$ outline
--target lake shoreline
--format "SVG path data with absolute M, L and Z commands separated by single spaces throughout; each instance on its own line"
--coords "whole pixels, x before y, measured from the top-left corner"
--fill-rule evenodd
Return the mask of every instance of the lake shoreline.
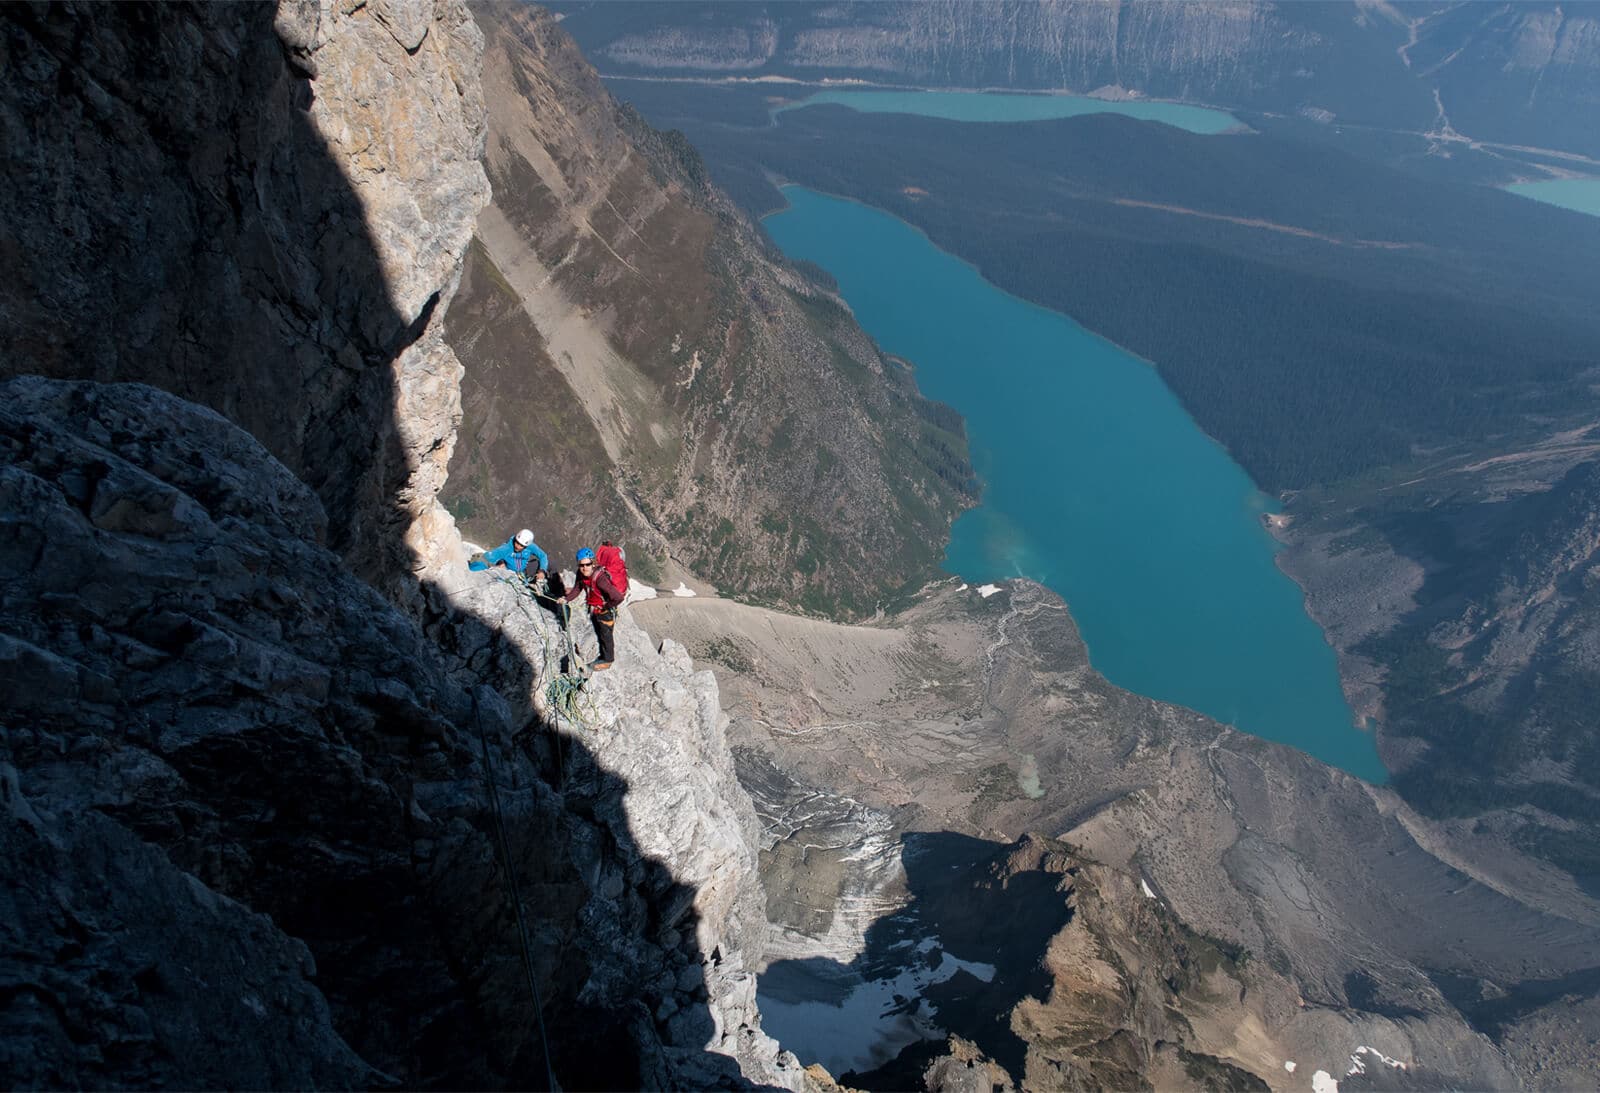
M 1015 296 L 986 280 L 978 266 L 940 249 L 926 233 L 879 207 L 791 185 L 782 191 L 791 220 L 764 218 L 770 237 L 793 258 L 813 261 L 838 280 L 839 294 L 882 352 L 915 362 L 918 385 L 928 397 L 949 403 L 967 420 L 975 468 L 985 484 L 984 501 L 953 524 L 944 570 L 974 583 L 1015 575 L 1043 583 L 1062 596 L 1081 625 L 1096 668 L 1116 686 L 1208 715 L 1256 735 L 1296 746 L 1375 783 L 1389 774 L 1345 699 L 1333 642 L 1306 609 L 1305 591 L 1273 562 L 1281 546 L 1261 525 L 1280 502 L 1259 490 L 1216 439 L 1200 429 L 1154 367 L 1063 313 Z M 1030 390 L 1029 400 L 972 400 L 970 379 L 1003 361 L 1010 382 Z M 1049 476 L 1050 490 L 1034 488 L 1040 474 Z

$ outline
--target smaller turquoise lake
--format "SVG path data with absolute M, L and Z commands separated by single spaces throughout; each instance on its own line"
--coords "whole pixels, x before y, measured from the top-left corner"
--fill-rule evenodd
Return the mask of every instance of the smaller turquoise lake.
M 1139 119 L 1160 122 L 1197 133 L 1216 134 L 1240 127 L 1237 119 L 1223 111 L 1185 104 L 1145 101 L 1108 101 L 1083 96 L 978 92 L 827 90 L 775 110 L 774 114 L 815 105 L 838 104 L 860 112 L 916 114 L 964 122 L 1023 122 L 1055 119 L 1097 113 L 1116 113 Z
M 913 361 L 922 392 L 955 407 L 966 417 L 974 463 L 985 485 L 982 503 L 955 524 L 945 567 L 973 584 L 1021 575 L 1044 583 L 1065 597 L 1090 649 L 1093 665 L 1116 685 L 1141 694 L 1190 707 L 1258 736 L 1290 744 L 1373 782 L 1387 778 L 1371 734 L 1356 728 L 1340 687 L 1334 653 L 1304 609 L 1301 591 L 1274 564 L 1276 544 L 1260 521 L 1273 505 L 1221 448 L 1201 431 L 1151 366 L 1088 332 L 1071 319 L 1004 293 L 908 224 L 874 208 L 787 185 L 788 209 L 764 220 L 771 237 L 792 258 L 814 261 L 834 276 L 863 328 L 887 351 Z
M 1510 192 L 1536 200 L 1595 216 L 1600 217 L 1600 179 L 1587 178 L 1552 180 L 1512 185 L 1505 188 Z

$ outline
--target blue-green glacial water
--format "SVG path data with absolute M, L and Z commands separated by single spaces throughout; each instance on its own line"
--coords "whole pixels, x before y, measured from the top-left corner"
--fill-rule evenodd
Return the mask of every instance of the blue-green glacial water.
M 1510 192 L 1544 202 L 1591 215 L 1600 216 L 1600 178 L 1576 178 L 1543 181 L 1513 185 L 1506 187 Z
M 1093 665 L 1114 683 L 1140 694 L 1188 706 L 1256 735 L 1290 744 L 1374 782 L 1386 777 L 1370 733 L 1357 728 L 1339 685 L 1334 653 L 1304 609 L 1301 590 L 1274 565 L 1275 543 L 1261 523 L 1273 506 L 1228 454 L 1200 430 L 1150 365 L 1090 333 L 1069 318 L 1010 296 L 904 222 L 870 207 L 791 186 L 783 188 L 791 208 L 764 221 L 774 240 L 793 258 L 814 261 L 834 276 L 861 324 L 885 350 L 914 362 L 922 392 L 957 408 L 966 418 L 975 465 L 984 483 L 982 505 L 957 520 L 945 567 L 973 584 L 1020 575 L 1042 582 L 1064 596 L 1089 646 Z
M 839 104 L 861 112 L 917 114 L 964 122 L 1015 122 L 1049 120 L 1095 113 L 1114 113 L 1163 123 L 1201 134 L 1215 134 L 1239 127 L 1239 121 L 1224 111 L 1183 104 L 1153 101 L 1110 101 L 1074 95 L 933 91 L 826 90 L 778 109 L 774 113 L 822 104 Z

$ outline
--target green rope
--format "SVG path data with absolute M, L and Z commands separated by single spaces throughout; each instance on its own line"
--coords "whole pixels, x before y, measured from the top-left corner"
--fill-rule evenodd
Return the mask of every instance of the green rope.
M 548 678 L 545 693 L 549 707 L 559 718 L 564 718 L 570 726 L 593 735 L 596 731 L 594 706 L 584 687 L 586 681 L 577 667 L 581 661 L 570 629 L 571 613 L 567 603 L 549 595 L 520 574 L 510 578 L 514 586 L 521 594 L 517 600 L 519 608 L 540 636 L 544 658 L 543 675 Z M 530 609 L 527 601 L 550 603 L 560 611 L 562 632 L 565 637 L 567 672 L 551 672 L 558 659 L 559 649 L 553 650 L 547 631 Z M 563 789 L 566 776 L 558 730 L 556 745 Z
M 569 675 L 558 675 L 550 680 L 546 689 L 546 696 L 552 710 L 569 721 L 584 728 L 590 728 L 584 715 L 577 704 L 583 689 L 582 681 Z

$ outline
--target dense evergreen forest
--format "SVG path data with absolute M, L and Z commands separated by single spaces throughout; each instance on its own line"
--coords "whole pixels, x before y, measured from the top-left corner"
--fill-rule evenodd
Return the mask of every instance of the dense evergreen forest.
M 1262 133 L 1206 137 L 1110 114 L 1032 123 L 972 125 L 824 106 L 780 113 L 771 127 L 708 123 L 691 134 L 718 179 L 754 210 L 774 207 L 771 175 L 880 206 L 925 230 L 937 244 L 974 262 L 991 282 L 1070 316 L 1153 362 L 1193 415 L 1268 490 L 1281 491 L 1409 466 L 1419 453 L 1503 443 L 1594 407 L 1590 371 L 1600 357 L 1600 221 L 1481 187 L 1417 178 L 1320 145 Z M 726 114 L 753 121 L 750 101 L 730 95 Z

